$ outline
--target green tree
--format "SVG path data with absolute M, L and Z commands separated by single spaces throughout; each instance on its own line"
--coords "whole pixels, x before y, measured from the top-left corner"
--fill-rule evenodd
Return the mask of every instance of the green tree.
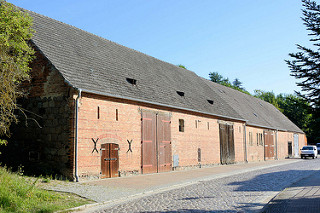
M 260 90 L 254 90 L 254 97 L 256 97 L 260 99 L 270 103 L 280 110 L 281 111 L 282 111 L 279 106 L 277 100 L 276 96 L 275 96 L 274 92 L 267 92 Z
M 209 75 L 210 80 L 217 83 L 221 84 L 225 85 L 223 84 L 229 84 L 227 83 L 231 84 L 230 83 L 228 78 L 225 78 L 217 72 L 210 72 Z
M 232 84 L 233 86 L 240 89 L 244 89 L 242 86 L 242 82 L 237 78 L 236 77 Z
M 187 69 L 184 65 L 180 64 L 178 65 L 177 66 L 184 69 Z
M 296 84 L 301 87 L 302 92 L 297 92 L 298 95 L 306 99 L 312 106 L 313 120 L 310 125 L 312 134 L 311 141 L 319 141 L 320 139 L 320 73 L 320 55 L 319 51 L 320 43 L 320 7 L 315 1 L 307 0 L 302 0 L 303 6 L 303 15 L 302 19 L 311 38 L 310 40 L 312 47 L 310 48 L 304 47 L 300 45 L 296 45 L 299 51 L 296 53 L 291 53 L 288 55 L 294 59 L 286 61 L 291 71 L 291 75 L 300 81 Z
M 18 122 L 13 111 L 19 108 L 16 103 L 17 98 L 22 96 L 23 92 L 19 90 L 19 85 L 21 82 L 29 79 L 29 70 L 30 72 L 29 63 L 33 60 L 34 51 L 28 42 L 31 39 L 33 31 L 31 28 L 32 24 L 32 19 L 28 14 L 21 11 L 13 5 L 4 1 L 0 1 L 0 136 L 3 135 L 9 136 L 9 128 L 12 122 Z
M 242 87 L 242 82 L 237 78 L 231 83 L 228 78 L 223 77 L 222 75 L 217 72 L 210 72 L 209 75 L 210 80 L 217 83 L 234 89 L 247 94 L 250 95 L 252 95 Z
M 319 107 L 320 95 L 320 56 L 319 52 L 320 40 L 320 6 L 314 1 L 306 0 L 302 0 L 304 6 L 302 19 L 307 30 L 311 33 L 307 34 L 313 37 L 309 40 L 313 43 L 314 49 L 304 47 L 300 45 L 296 45 L 300 51 L 296 53 L 292 53 L 288 54 L 294 59 L 292 61 L 286 60 L 287 63 L 291 71 L 291 75 L 298 79 L 303 81 L 297 83 L 297 85 L 301 87 L 304 93 L 297 93 L 305 98 L 311 103 L 318 107 Z
M 307 137 L 311 137 L 311 130 L 310 125 L 312 121 L 312 109 L 309 104 L 305 99 L 300 97 L 296 95 L 288 94 L 278 94 L 276 98 L 277 103 L 279 107 L 283 113 L 285 115 L 294 123 L 300 128 L 307 134 Z

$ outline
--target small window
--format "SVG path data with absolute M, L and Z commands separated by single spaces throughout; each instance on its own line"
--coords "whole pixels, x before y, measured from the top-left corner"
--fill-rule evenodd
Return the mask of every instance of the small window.
M 212 100 L 207 100 L 209 104 L 213 104 L 215 102 Z
M 259 144 L 259 134 L 257 132 L 256 137 L 256 143 L 258 147 Z
M 179 96 L 184 97 L 185 93 L 181 91 L 176 91 Z
M 208 121 L 207 123 L 208 131 L 210 129 L 210 125 Z
M 98 105 L 97 110 L 97 119 L 100 119 L 100 107 Z
M 260 144 L 262 147 L 264 143 L 263 140 L 263 134 L 261 133 L 259 133 L 260 137 Z
M 116 120 L 117 122 L 119 117 L 118 114 L 118 109 L 116 109 Z
M 239 126 L 239 133 L 241 133 L 241 126 Z
M 252 132 L 249 132 L 249 145 L 252 146 L 253 146 L 253 143 Z
M 128 78 L 126 78 L 127 82 L 133 85 L 136 85 L 137 81 L 136 79 Z
M 183 119 L 179 119 L 179 132 L 184 132 L 184 120 Z
M 252 113 L 257 117 L 258 117 L 256 113 Z
M 199 121 L 195 120 L 195 128 L 198 128 L 198 122 Z

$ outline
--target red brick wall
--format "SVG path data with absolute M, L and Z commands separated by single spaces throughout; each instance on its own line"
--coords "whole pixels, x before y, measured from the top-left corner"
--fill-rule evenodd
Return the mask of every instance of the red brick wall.
M 246 129 L 246 134 L 247 152 L 247 158 L 248 162 L 261 161 L 265 160 L 264 159 L 264 146 L 257 144 L 257 133 L 263 134 L 263 130 L 265 129 L 255 127 L 247 126 Z M 249 137 L 250 131 L 252 135 L 252 145 L 250 144 Z
M 201 164 L 203 165 L 220 163 L 219 127 L 217 118 L 210 118 L 196 114 L 186 113 L 181 111 L 164 108 L 157 108 L 153 106 L 109 98 L 83 93 L 80 103 L 78 125 L 79 131 L 78 139 L 79 143 L 78 148 L 78 168 L 80 177 L 93 176 L 99 176 L 100 170 L 100 148 L 102 143 L 118 143 L 120 148 L 119 153 L 120 164 L 119 169 L 122 175 L 127 175 L 131 173 L 141 173 L 141 110 L 145 109 L 171 113 L 171 125 L 172 155 L 179 155 L 179 166 L 198 166 L 198 148 L 201 148 Z M 233 121 L 234 129 L 235 147 L 236 161 L 244 161 L 243 134 L 243 124 Z M 179 132 L 179 119 L 183 119 L 185 125 L 184 132 Z M 93 152 L 94 144 L 91 140 L 99 138 L 97 145 L 99 153 Z M 128 144 L 127 140 L 133 140 L 132 147 L 132 152 L 127 152 L 128 148 Z M 116 110 L 118 110 L 118 122 L 116 119 Z M 99 119 L 98 116 L 98 106 L 99 108 Z
M 13 135 L 11 144 L 20 147 L 17 152 L 21 151 L 21 153 L 14 154 L 15 158 L 14 161 L 19 161 L 16 157 L 21 158 L 21 165 L 25 165 L 25 171 L 29 170 L 37 174 L 61 174 L 69 178 L 73 178 L 74 149 L 73 144 L 74 140 L 73 129 L 74 106 L 73 89 L 65 83 L 62 76 L 42 54 L 36 51 L 36 59 L 31 63 L 30 81 L 22 83 L 21 87 L 28 93 L 28 98 L 21 98 L 18 102 L 26 111 L 28 126 L 24 125 L 26 117 L 21 114 L 18 118 L 20 122 L 12 131 Z M 39 153 L 39 159 L 34 161 L 29 160 L 29 152 L 35 153 Z M 41 128 L 37 125 L 35 121 L 39 123 Z

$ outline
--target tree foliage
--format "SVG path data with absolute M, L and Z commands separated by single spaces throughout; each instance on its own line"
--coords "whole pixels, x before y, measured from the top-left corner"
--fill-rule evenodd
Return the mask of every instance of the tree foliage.
M 301 87 L 304 93 L 297 93 L 301 96 L 305 98 L 316 107 L 320 107 L 320 55 L 319 50 L 320 42 L 320 6 L 314 1 L 306 0 L 302 0 L 304 6 L 302 19 L 307 30 L 311 33 L 307 34 L 313 37 L 309 40 L 313 43 L 313 48 L 309 48 L 297 45 L 299 52 L 289 54 L 293 59 L 292 61 L 286 60 L 287 63 L 291 71 L 291 75 L 300 80 L 302 80 L 296 84 Z
M 255 90 L 254 92 L 254 96 L 260 99 L 270 103 L 274 105 L 277 108 L 287 117 L 300 128 L 306 133 L 308 138 L 312 138 L 312 132 L 311 123 L 313 119 L 312 110 L 312 109 L 309 103 L 303 98 L 296 95 L 288 94 L 282 94 L 276 95 L 272 92 L 267 92 L 260 90 Z
M 178 65 L 177 66 L 184 69 L 187 69 L 184 65 L 180 64 Z
M 307 0 L 302 0 L 303 6 L 303 15 L 302 19 L 306 28 L 309 33 L 308 35 L 311 36 L 310 42 L 312 43 L 311 48 L 304 47 L 300 45 L 297 45 L 298 51 L 297 53 L 290 53 L 289 55 L 293 60 L 285 60 L 291 71 L 291 75 L 300 81 L 296 84 L 301 87 L 302 92 L 297 92 L 298 95 L 306 99 L 312 106 L 312 111 L 313 117 L 310 126 L 311 141 L 319 141 L 320 139 L 320 72 L 320 55 L 319 51 L 320 43 L 320 6 L 315 1 Z
M 270 103 L 276 107 L 276 108 L 280 109 L 277 101 L 277 97 L 275 96 L 274 92 L 267 92 L 260 90 L 254 90 L 254 97 L 256 97 L 260 99 Z
M 19 85 L 21 82 L 29 79 L 29 74 L 30 68 L 28 67 L 33 58 L 34 52 L 33 48 L 28 43 L 32 36 L 33 31 L 31 27 L 32 25 L 32 19 L 28 14 L 21 11 L 13 5 L 4 1 L 0 1 L 0 135 L 5 135 L 9 136 L 9 128 L 12 122 L 17 122 L 14 110 L 18 108 L 16 102 L 17 98 L 22 96 L 23 92 L 19 90 Z
M 210 80 L 219 84 L 232 88 L 247 94 L 249 95 L 251 94 L 247 91 L 245 89 L 242 85 L 242 83 L 237 77 L 233 82 L 232 84 L 229 79 L 230 78 L 226 78 L 222 76 L 222 75 L 217 72 L 210 72 L 209 75 Z

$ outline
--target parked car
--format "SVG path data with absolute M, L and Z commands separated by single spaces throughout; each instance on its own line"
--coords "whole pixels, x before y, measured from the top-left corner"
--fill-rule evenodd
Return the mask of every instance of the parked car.
M 306 146 L 304 146 L 301 150 L 301 159 L 304 158 L 308 157 L 317 158 L 318 151 L 316 146 L 310 145 Z
M 318 154 L 320 154 L 320 143 L 318 143 L 316 144 L 317 148 Z

